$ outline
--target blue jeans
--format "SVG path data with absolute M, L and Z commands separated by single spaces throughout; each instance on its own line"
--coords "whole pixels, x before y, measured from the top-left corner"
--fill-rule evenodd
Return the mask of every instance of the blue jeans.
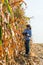
M 26 54 L 28 54 L 30 50 L 30 48 L 29 44 L 30 40 L 26 40 L 25 42 Z

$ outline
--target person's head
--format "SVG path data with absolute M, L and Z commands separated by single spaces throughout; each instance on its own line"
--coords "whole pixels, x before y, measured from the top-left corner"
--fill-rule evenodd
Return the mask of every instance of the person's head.
M 30 29 L 31 31 L 31 27 L 30 24 L 28 24 L 26 25 L 27 29 Z

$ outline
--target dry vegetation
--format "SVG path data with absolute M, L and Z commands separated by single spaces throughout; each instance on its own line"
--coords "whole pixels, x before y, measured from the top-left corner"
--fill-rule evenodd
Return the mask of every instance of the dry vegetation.
M 14 1 L 10 0 L 0 0 L 0 60 L 4 60 L 4 63 L 7 64 L 7 62 L 11 60 L 11 62 L 14 61 L 10 59 L 15 59 L 13 58 L 19 56 L 20 51 L 21 52 L 25 52 L 22 50 L 26 49 L 24 47 L 24 42 L 22 32 L 24 30 L 28 20 L 30 20 L 30 18 L 25 16 L 25 13 L 23 8 L 22 7 L 23 2 L 26 7 L 26 3 L 22 0 L 12 0 Z M 15 61 L 14 62 L 15 64 Z
M 42 58 L 43 60 L 43 53 L 41 52 L 43 52 L 42 48 L 43 50 L 43 45 L 34 44 L 33 45 L 31 41 L 30 44 L 31 42 L 30 47 L 30 57 L 26 58 L 27 57 L 24 57 L 25 50 L 24 43 L 25 39 L 24 41 L 23 38 L 22 32 L 25 28 L 28 20 L 30 20 L 30 18 L 25 16 L 25 13 L 23 8 L 22 7 L 23 2 L 26 7 L 26 3 L 22 0 L 12 0 L 14 1 L 10 0 L 0 0 L 0 65 L 35 65 L 36 62 L 36 65 L 39 65 L 37 64 L 42 65 L 40 64 L 39 64 L 41 60 L 42 61 L 43 62 Z M 42 59 L 40 60 L 40 57 Z

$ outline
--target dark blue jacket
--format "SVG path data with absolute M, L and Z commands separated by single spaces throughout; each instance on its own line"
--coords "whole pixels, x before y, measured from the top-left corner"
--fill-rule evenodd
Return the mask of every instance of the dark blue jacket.
M 30 40 L 32 33 L 31 35 L 31 30 L 29 29 L 25 29 L 23 33 L 25 34 L 26 33 L 25 37 L 24 35 L 25 40 Z

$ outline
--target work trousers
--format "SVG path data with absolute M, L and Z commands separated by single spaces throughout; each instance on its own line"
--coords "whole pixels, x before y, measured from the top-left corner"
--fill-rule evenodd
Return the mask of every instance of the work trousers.
M 26 40 L 25 43 L 26 54 L 28 54 L 30 51 L 30 45 L 29 44 L 30 40 Z

